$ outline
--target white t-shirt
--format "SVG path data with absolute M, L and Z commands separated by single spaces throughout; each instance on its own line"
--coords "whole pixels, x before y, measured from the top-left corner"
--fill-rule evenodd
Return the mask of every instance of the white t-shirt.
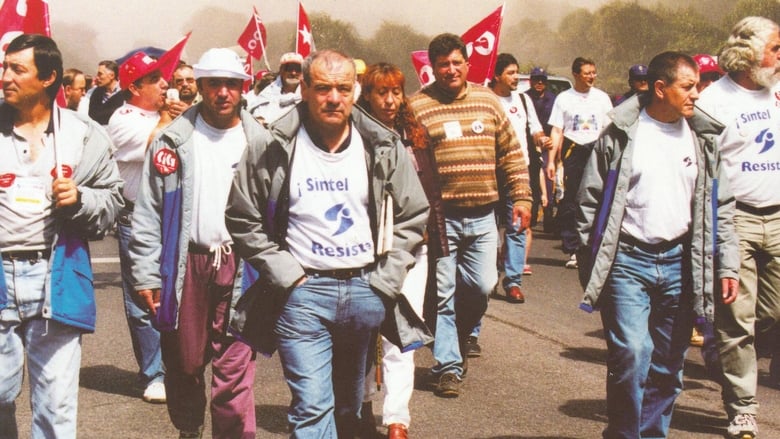
M 703 90 L 697 105 L 726 126 L 719 138 L 722 164 L 729 179 L 730 188 L 738 201 L 754 207 L 765 207 L 780 204 L 780 191 L 777 186 L 780 181 L 780 90 L 776 93 L 769 89 L 749 90 L 738 85 L 727 75 Z
M 599 89 L 593 87 L 586 93 L 581 93 L 571 88 L 560 93 L 555 99 L 549 121 L 549 125 L 562 129 L 564 137 L 578 144 L 586 144 L 597 140 L 600 133 L 609 123 L 608 112 L 613 108 L 608 95 Z
M 38 250 L 50 248 L 55 231 L 54 219 L 51 215 L 53 206 L 51 186 L 56 174 L 55 167 L 54 136 L 49 132 L 43 136 L 43 146 L 39 152 L 37 158 L 33 163 L 29 144 L 15 129 L 12 134 L 0 142 L 0 222 L 0 249 L 5 251 L 18 250 Z M 70 110 L 60 110 L 60 128 L 58 132 L 57 143 L 64 177 L 70 177 L 79 165 L 82 157 L 84 141 L 88 125 L 77 119 Z
M 160 121 L 159 112 L 146 110 L 130 104 L 126 103 L 114 112 L 109 121 L 107 128 L 108 133 L 116 149 L 114 156 L 121 176 L 124 181 L 123 196 L 130 201 L 135 202 L 142 177 L 143 166 L 150 134 Z
M 543 130 L 542 126 L 538 119 L 534 105 L 527 98 L 526 94 L 510 93 L 510 96 L 497 96 L 499 100 L 502 104 L 513 127 L 525 155 L 526 165 L 530 163 L 528 140 L 526 134 L 526 125 L 530 123 L 530 133 L 532 134 Z M 528 114 L 524 111 L 522 99 L 526 100 L 525 101 Z M 530 146 L 535 148 L 535 145 Z
M 687 233 L 690 228 L 692 216 L 691 208 L 698 168 L 693 135 L 685 118 L 673 123 L 664 123 L 651 118 L 643 108 L 640 115 L 634 142 L 632 161 L 632 173 L 627 194 L 625 213 L 621 227 L 621 231 L 643 242 L 652 244 L 676 239 Z
M 329 153 L 322 150 L 313 143 L 305 128 L 301 126 L 297 137 L 290 175 L 290 198 L 289 217 L 286 241 L 292 254 L 304 267 L 323 270 L 364 267 L 374 261 L 374 245 L 368 212 L 369 183 L 363 142 L 356 129 L 352 128 L 351 142 L 345 150 L 337 153 Z
M 224 215 L 226 204 L 236 167 L 247 145 L 247 140 L 242 123 L 227 129 L 218 129 L 211 126 L 198 115 L 195 122 L 195 128 L 192 135 L 193 143 L 193 173 L 194 180 L 193 219 L 189 237 L 193 243 L 203 247 L 221 246 L 233 242 L 225 226 Z

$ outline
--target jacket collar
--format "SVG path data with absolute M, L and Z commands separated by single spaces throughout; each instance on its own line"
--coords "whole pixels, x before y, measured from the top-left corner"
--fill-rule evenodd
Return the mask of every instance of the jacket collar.
M 177 148 L 186 142 L 191 136 L 194 130 L 196 120 L 201 103 L 194 105 L 189 108 L 164 129 L 162 135 L 170 139 L 173 147 Z M 248 139 L 254 138 L 262 128 L 259 122 L 251 116 L 252 115 L 242 108 L 240 115 L 241 123 Z

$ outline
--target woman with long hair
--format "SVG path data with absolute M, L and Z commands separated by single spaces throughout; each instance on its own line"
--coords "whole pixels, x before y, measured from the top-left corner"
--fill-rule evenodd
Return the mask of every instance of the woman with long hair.
M 362 90 L 358 104 L 380 122 L 400 136 L 414 165 L 431 206 L 427 232 L 427 243 L 417 249 L 415 266 L 409 271 L 402 287 L 402 292 L 418 315 L 422 316 L 429 266 L 429 262 L 448 253 L 444 225 L 444 218 L 433 152 L 429 147 L 428 135 L 422 125 L 415 119 L 404 93 L 404 75 L 398 67 L 388 63 L 379 63 L 368 67 L 361 84 Z M 407 439 L 410 420 L 409 403 L 414 385 L 414 351 L 403 353 L 393 344 L 382 338 L 382 350 L 381 367 L 385 392 L 383 410 L 383 425 L 388 427 L 388 439 Z M 373 422 L 373 415 L 368 409 L 362 414 Z

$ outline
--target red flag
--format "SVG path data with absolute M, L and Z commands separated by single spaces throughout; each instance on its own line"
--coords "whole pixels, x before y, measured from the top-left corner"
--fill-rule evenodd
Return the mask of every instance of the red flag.
M 48 3 L 42 0 L 5 0 L 0 8 L 0 59 L 4 58 L 4 54 L 8 44 L 15 38 L 24 33 L 41 34 L 47 36 L 51 36 L 49 20 Z
M 265 27 L 261 20 L 257 10 L 253 7 L 253 14 L 243 32 L 239 37 L 237 43 L 243 48 L 253 57 L 258 60 L 262 58 L 267 42 L 267 36 Z
M 173 73 L 178 66 L 184 47 L 188 40 L 192 32 L 188 32 L 185 36 L 180 39 L 177 43 L 159 57 L 158 63 L 162 77 L 168 81 L 170 81 Z
M 503 5 L 460 36 L 467 47 L 470 67 L 469 69 L 468 80 L 475 83 L 484 84 L 492 78 L 495 62 L 497 56 L 499 41 L 499 36 L 503 18 Z
M 316 51 L 315 45 L 313 39 L 311 26 L 307 15 L 301 3 L 299 1 L 299 8 L 297 29 L 296 48 L 296 52 L 303 56 L 305 58 L 312 52 Z
M 248 54 L 246 58 L 245 62 L 243 66 L 245 73 L 249 75 L 250 79 L 244 81 L 242 91 L 244 93 L 248 93 L 252 86 L 254 74 L 253 75 L 252 55 Z
M 428 53 L 424 50 L 412 52 L 411 56 L 414 67 L 421 85 L 423 87 L 431 83 L 435 80 L 430 62 L 428 58 Z

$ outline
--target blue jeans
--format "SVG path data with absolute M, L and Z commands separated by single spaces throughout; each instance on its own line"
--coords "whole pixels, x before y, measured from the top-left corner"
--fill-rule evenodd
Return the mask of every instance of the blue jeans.
M 518 232 L 516 225 L 512 225 L 513 207 L 513 201 L 508 197 L 506 205 L 506 215 L 505 238 L 506 248 L 504 266 L 505 276 L 501 283 L 505 290 L 513 286 L 522 286 L 523 269 L 525 264 L 526 230 Z
M 315 276 L 308 278 L 305 283 L 292 290 L 277 322 L 275 331 L 279 339 L 278 348 L 286 380 L 292 395 L 288 418 L 292 438 L 322 438 L 351 437 L 357 424 L 364 392 L 364 379 L 368 349 L 376 339 L 373 335 L 385 317 L 385 307 L 379 296 L 369 287 L 367 275 L 346 280 Z
M 152 325 L 149 312 L 145 308 L 138 305 L 138 299 L 133 287 L 130 283 L 131 269 L 131 261 L 129 255 L 128 248 L 131 237 L 131 228 L 132 212 L 124 208 L 120 213 L 117 224 L 118 230 L 118 239 L 123 293 L 126 318 L 130 333 L 134 355 L 139 368 L 139 380 L 144 386 L 155 382 L 163 382 L 164 372 L 160 347 L 160 334 Z
M 2 364 L 0 368 L 0 438 L 17 438 L 18 434 L 15 416 L 16 407 L 15 400 L 21 391 L 24 371 L 23 370 L 26 352 L 32 414 L 31 438 L 75 438 L 77 430 L 78 391 L 81 356 L 81 333 L 78 329 L 40 317 L 43 304 L 45 279 L 48 271 L 47 261 L 4 261 L 2 263 L 8 289 L 8 307 L 0 311 L 0 357 Z
M 436 335 L 433 352 L 437 364 L 431 369 L 434 374 L 453 373 L 460 377 L 463 372 L 463 360 L 460 349 L 460 341 L 467 337 L 481 319 L 487 308 L 487 300 L 498 279 L 496 268 L 496 251 L 498 239 L 498 233 L 494 214 L 491 212 L 486 215 L 477 217 L 446 215 L 446 228 L 450 255 L 437 260 L 437 281 L 438 309 L 436 327 Z
M 602 307 L 601 315 L 608 349 L 607 368 L 607 399 L 608 425 L 604 433 L 604 438 L 661 438 L 667 436 L 675 399 L 682 390 L 682 369 L 694 321 L 692 308 L 690 270 L 682 244 L 664 252 L 652 253 L 620 241 L 616 256 L 601 299 Z

